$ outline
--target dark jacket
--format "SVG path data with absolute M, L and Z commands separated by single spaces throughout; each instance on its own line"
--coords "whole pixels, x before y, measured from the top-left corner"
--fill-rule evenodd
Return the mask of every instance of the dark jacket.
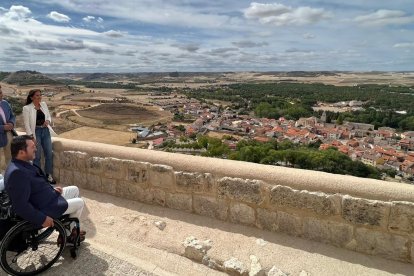
M 55 219 L 60 217 L 68 208 L 68 203 L 47 181 L 43 174 L 38 168 L 27 162 L 15 159 L 13 159 L 7 168 L 5 174 L 5 187 L 12 203 L 12 208 L 15 213 L 22 218 L 32 223 L 37 226 L 41 226 L 45 220 L 47 215 Z
M 6 122 L 3 122 L 3 119 L 1 115 L 0 118 L 0 147 L 4 147 L 8 142 L 7 135 L 7 131 L 4 130 L 4 124 L 8 123 L 12 123 L 14 126 L 16 120 L 15 115 L 14 115 L 9 103 L 7 101 L 3 100 L 1 102 L 0 100 L 0 105 L 4 112 L 5 116 Z

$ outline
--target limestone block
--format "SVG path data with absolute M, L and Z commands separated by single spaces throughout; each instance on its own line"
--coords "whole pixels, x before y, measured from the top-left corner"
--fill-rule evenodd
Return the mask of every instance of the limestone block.
M 77 163 L 75 151 L 62 151 L 60 155 L 60 164 L 61 168 L 66 169 L 72 169 L 72 170 L 77 168 Z
M 303 219 L 303 236 L 308 239 L 317 241 L 322 242 L 333 244 L 339 247 L 343 247 L 350 242 L 353 238 L 353 227 L 350 225 L 338 222 L 321 220 L 316 218 L 308 217 Z
M 148 187 L 148 172 L 150 165 L 148 162 L 140 162 L 129 160 L 123 160 L 124 167 L 126 167 L 126 180 L 141 186 L 141 187 L 146 188 Z
M 185 248 L 184 256 L 185 256 L 190 259 L 194 260 L 198 262 L 202 262 L 203 258 L 207 253 L 208 250 L 211 249 L 212 243 L 210 240 L 201 241 L 192 236 L 188 237 L 187 237 L 183 243 L 183 244 Z
M 263 192 L 260 190 L 262 185 L 264 189 L 264 184 L 262 181 L 254 180 L 247 180 L 236 178 L 225 177 L 218 180 L 217 188 L 219 197 L 227 197 L 234 200 L 248 203 L 259 204 L 264 201 Z
M 371 200 L 356 198 L 349 196 L 344 196 L 342 202 L 342 216 L 345 220 L 355 224 L 360 224 L 364 225 L 377 226 L 384 228 L 387 228 L 387 219 L 389 215 L 391 203 L 374 200 Z
M 275 206 L 276 208 L 283 207 L 290 208 L 294 208 L 311 211 L 321 215 L 332 215 L 339 212 L 339 206 L 334 202 L 337 202 L 336 198 L 320 192 L 311 192 L 304 190 L 303 191 L 295 190 L 289 187 L 278 185 L 271 189 L 270 194 L 270 204 Z
M 60 182 L 61 184 L 66 186 L 69 185 L 73 185 L 74 181 L 73 175 L 73 171 L 71 170 L 64 169 L 60 169 Z
M 264 209 L 258 208 L 257 211 L 257 218 L 256 225 L 258 228 L 263 229 L 270 231 L 277 231 L 278 227 L 277 217 L 277 213 Z
M 100 175 L 103 173 L 103 164 L 105 160 L 105 158 L 97 157 L 91 157 L 86 160 L 86 168 L 88 172 L 93 174 Z
M 232 222 L 244 224 L 249 225 L 254 225 L 255 221 L 255 216 L 254 209 L 245 204 L 239 203 L 234 203 L 230 205 L 230 221 Z
M 176 182 L 176 187 L 177 191 L 186 192 L 190 192 L 208 194 L 213 194 L 214 180 L 213 176 L 209 173 L 193 173 L 179 172 L 175 172 Z
M 392 232 L 404 234 L 408 234 L 414 237 L 414 203 L 408 202 L 392 202 L 391 210 L 390 212 L 388 229 Z
M 368 254 L 381 256 L 385 258 L 405 262 L 409 261 L 408 243 L 408 239 L 401 236 L 385 233 L 364 228 L 357 228 L 355 234 L 356 247 L 355 248 L 356 251 Z
M 116 195 L 122 198 L 125 198 L 138 201 L 145 202 L 145 198 L 146 192 L 143 188 L 132 183 L 128 181 L 118 181 L 116 187 Z
M 288 274 L 287 274 L 275 266 L 273 266 L 269 271 L 267 274 L 267 276 L 288 276 Z
M 201 215 L 210 217 L 222 220 L 226 220 L 227 218 L 228 205 L 226 201 L 221 199 L 217 199 L 213 197 L 204 196 L 200 196 L 194 195 L 193 200 L 194 212 Z
M 87 187 L 92 190 L 98 192 L 102 192 L 102 187 L 101 180 L 100 176 L 92 174 L 88 174 L 87 177 Z
M 60 155 L 62 153 L 54 151 L 53 151 L 53 167 L 56 168 L 62 168 L 60 167 L 64 168 L 61 166 Z
M 411 263 L 414 264 L 414 243 L 412 240 L 411 243 Z
M 301 217 L 296 216 L 285 212 L 279 211 L 277 213 L 277 231 L 285 233 L 291 235 L 295 236 L 299 236 L 302 235 L 302 221 Z
M 243 275 L 243 276 L 248 275 L 248 271 L 244 264 L 239 260 L 236 258 L 232 258 L 228 260 L 227 260 L 223 263 L 223 267 L 226 273 L 232 276 L 236 276 Z
M 55 166 L 53 168 L 53 176 L 56 181 L 60 184 L 61 184 L 60 172 L 60 168 Z
M 103 193 L 111 194 L 112 195 L 116 195 L 116 191 L 117 181 L 116 179 L 112 179 L 103 177 L 101 180 L 102 190 Z
M 166 192 L 160 189 L 153 188 L 151 189 L 147 190 L 144 197 L 144 202 L 151 204 L 157 204 L 155 205 L 165 206 L 166 198 Z
M 149 175 L 149 179 L 148 181 L 151 186 L 158 187 L 172 191 L 174 186 L 175 181 L 175 177 L 173 169 L 171 166 L 161 165 L 150 165 Z
M 79 187 L 80 188 L 88 188 L 87 181 L 87 174 L 83 172 L 78 171 L 74 171 L 73 173 L 74 177 L 74 181 L 72 185 L 75 185 Z
M 175 194 L 167 193 L 166 196 L 166 206 L 169 208 L 186 211 L 188 212 L 192 212 L 192 196 L 187 194 Z
M 127 168 L 124 165 L 123 160 L 115 158 L 106 158 L 103 162 L 103 176 L 106 178 L 124 180 L 125 178 Z
M 249 276 L 264 276 L 266 275 L 265 271 L 262 267 L 257 256 L 253 255 L 250 255 L 250 260 L 251 262 L 250 267 Z

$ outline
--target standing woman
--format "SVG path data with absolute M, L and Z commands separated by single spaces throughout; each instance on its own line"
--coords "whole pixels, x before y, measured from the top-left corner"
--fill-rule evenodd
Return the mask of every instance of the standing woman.
M 53 157 L 51 135 L 56 135 L 50 125 L 51 121 L 51 117 L 46 103 L 41 101 L 42 98 L 40 89 L 34 89 L 30 90 L 26 100 L 26 104 L 23 108 L 23 115 L 26 134 L 34 137 L 36 142 L 37 149 L 34 164 L 40 167 L 40 163 L 41 153 L 40 148 L 43 149 L 45 160 L 45 167 L 44 169 L 48 182 L 52 184 L 57 184 L 52 175 L 53 171 Z

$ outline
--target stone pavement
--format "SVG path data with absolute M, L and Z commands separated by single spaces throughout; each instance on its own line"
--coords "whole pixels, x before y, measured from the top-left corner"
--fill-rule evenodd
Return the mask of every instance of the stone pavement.
M 291 276 L 299 275 L 302 270 L 313 276 L 350 275 L 372 275 L 379 276 L 402 275 L 414 275 L 414 265 L 387 260 L 376 256 L 370 256 L 324 244 L 277 233 L 260 230 L 256 228 L 233 224 L 180 211 L 140 203 L 82 189 L 81 193 L 87 203 L 82 218 L 82 226 L 87 232 L 86 240 L 80 248 L 78 259 L 72 261 L 67 250 L 62 259 L 43 275 L 201 275 L 205 276 L 225 274 L 184 257 L 184 240 L 191 235 L 200 240 L 211 240 L 212 245 L 206 255 L 220 263 L 235 257 L 248 269 L 252 268 L 250 255 L 257 256 L 262 267 L 267 271 L 274 265 Z M 165 222 L 165 229 L 159 229 L 159 222 Z

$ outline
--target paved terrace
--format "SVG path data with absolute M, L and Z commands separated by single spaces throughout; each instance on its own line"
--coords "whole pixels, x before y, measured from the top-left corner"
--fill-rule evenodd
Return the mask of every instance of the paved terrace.
M 202 240 L 208 239 L 212 240 L 212 247 L 208 252 L 208 256 L 222 262 L 235 256 L 250 269 L 250 254 L 258 257 L 262 266 L 268 269 L 274 265 L 290 275 L 299 275 L 302 269 L 312 275 L 373 275 L 377 276 L 388 275 L 414 275 L 414 268 L 413 264 L 406 264 L 339 248 L 329 245 L 304 239 L 235 224 L 167 208 L 137 202 L 87 190 L 81 190 L 82 194 L 86 201 L 86 208 L 82 218 L 82 225 L 87 229 L 87 240 L 83 243 L 77 260 L 72 260 L 67 250 L 61 260 L 43 275 L 202 275 L 225 275 L 224 273 L 214 270 L 184 257 L 184 248 L 182 244 L 186 237 L 193 236 Z M 166 222 L 165 230 L 161 230 L 154 225 L 157 220 Z

